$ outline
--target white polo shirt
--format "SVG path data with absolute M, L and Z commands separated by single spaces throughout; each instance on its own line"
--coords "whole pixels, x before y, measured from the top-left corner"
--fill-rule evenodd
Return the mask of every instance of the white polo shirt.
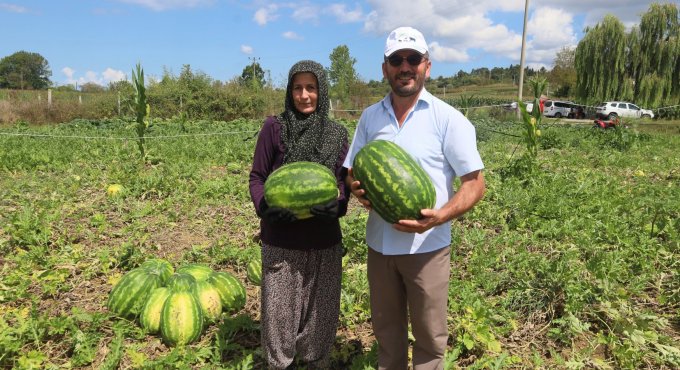
M 466 117 L 457 110 L 423 89 L 415 106 L 408 115 L 400 129 L 391 102 L 391 95 L 364 110 L 358 123 L 348 155 L 343 166 L 350 169 L 357 152 L 370 141 L 380 139 L 394 142 L 407 151 L 422 167 L 432 180 L 436 191 L 436 209 L 440 208 L 454 195 L 453 182 L 455 178 L 483 168 L 483 164 L 477 148 L 475 128 Z M 368 245 L 377 252 L 387 255 L 397 255 L 423 253 L 435 251 L 451 244 L 451 223 L 446 223 L 433 228 L 421 234 L 400 232 L 380 217 L 375 211 L 371 211 L 367 222 L 366 239 Z

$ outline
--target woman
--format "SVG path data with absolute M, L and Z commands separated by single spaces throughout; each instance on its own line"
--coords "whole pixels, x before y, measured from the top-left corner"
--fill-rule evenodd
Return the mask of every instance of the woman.
M 295 355 L 310 369 L 327 367 L 331 347 L 334 342 L 338 320 L 341 282 L 342 236 L 338 218 L 346 213 L 349 191 L 344 182 L 346 171 L 342 165 L 348 150 L 348 134 L 345 128 L 329 119 L 328 84 L 323 66 L 313 61 L 304 60 L 293 65 L 289 72 L 284 112 L 276 117 L 269 117 L 265 120 L 257 141 L 250 178 L 250 193 L 257 213 L 261 218 L 262 264 L 261 315 L 261 340 L 265 358 L 271 369 L 285 369 L 293 362 Z M 273 171 L 284 164 L 298 161 L 317 162 L 329 168 L 336 176 L 339 192 L 338 199 L 325 205 L 312 207 L 311 211 L 316 217 L 299 220 L 288 210 L 276 207 L 269 207 L 264 199 L 264 182 Z

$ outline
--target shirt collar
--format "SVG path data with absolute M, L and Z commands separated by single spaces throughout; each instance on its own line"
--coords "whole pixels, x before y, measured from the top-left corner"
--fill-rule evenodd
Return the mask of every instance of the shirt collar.
M 414 110 L 418 109 L 421 104 L 426 104 L 426 107 L 430 105 L 434 96 L 430 93 L 423 87 L 420 93 L 417 101 L 415 105 Z M 382 101 L 383 108 L 387 110 L 391 110 L 391 92 L 388 92 Z

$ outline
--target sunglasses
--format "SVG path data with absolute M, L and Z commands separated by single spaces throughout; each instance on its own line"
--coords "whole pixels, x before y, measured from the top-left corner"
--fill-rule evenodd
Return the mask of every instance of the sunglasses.
M 411 54 L 406 57 L 403 57 L 399 55 L 392 55 L 386 58 L 390 65 L 394 67 L 399 67 L 402 63 L 405 59 L 410 66 L 417 66 L 421 64 L 426 58 L 419 54 Z

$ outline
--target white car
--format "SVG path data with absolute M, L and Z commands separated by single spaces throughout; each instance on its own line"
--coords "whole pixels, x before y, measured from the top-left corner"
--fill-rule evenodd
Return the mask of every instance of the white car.
M 641 108 L 632 103 L 615 101 L 613 102 L 605 102 L 596 108 L 596 112 L 597 116 L 611 120 L 618 117 L 637 118 L 654 118 L 654 113 L 650 110 Z
M 547 117 L 552 117 L 557 118 L 568 117 L 571 112 L 571 108 L 575 105 L 573 102 L 567 101 L 560 101 L 546 100 L 544 103 L 543 115 Z

